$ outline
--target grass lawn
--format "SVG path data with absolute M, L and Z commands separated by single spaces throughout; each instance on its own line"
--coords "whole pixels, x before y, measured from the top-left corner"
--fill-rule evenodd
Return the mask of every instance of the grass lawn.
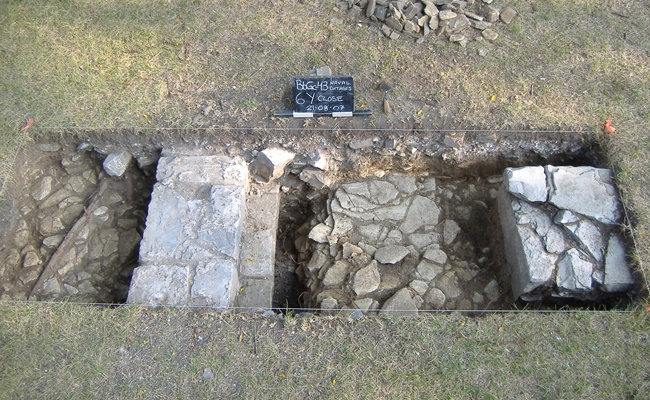
M 644 399 L 650 391 L 650 327 L 647 312 L 615 313 L 502 314 L 471 318 L 455 314 L 426 315 L 413 319 L 385 319 L 370 317 L 355 321 L 344 317 L 287 317 L 283 320 L 272 317 L 175 309 L 151 309 L 127 306 L 111 308 L 76 305 L 0 304 L 0 399 L 58 399 L 62 398 L 145 399 L 197 398 L 284 399 L 324 398 L 369 399 L 602 399 Z M 210 368 L 214 379 L 203 379 L 204 369 Z
M 379 37 L 377 27 L 364 18 L 354 21 L 335 9 L 337 1 L 269 0 L 205 1 L 7 0 L 0 3 L 0 175 L 4 182 L 20 143 L 28 147 L 34 140 L 128 128 L 144 129 L 221 127 L 286 127 L 295 121 L 272 118 L 272 111 L 290 108 L 286 95 L 291 76 L 306 74 L 310 68 L 328 64 L 334 73 L 355 75 L 356 107 L 366 106 L 376 112 L 366 120 L 324 120 L 322 127 L 340 127 L 579 130 L 600 144 L 601 165 L 613 168 L 633 225 L 637 248 L 630 251 L 639 268 L 650 272 L 650 19 L 650 1 L 596 0 L 495 0 L 495 6 L 512 5 L 519 13 L 511 25 L 497 24 L 498 39 L 494 43 L 470 41 L 465 49 L 433 34 L 420 44 L 403 37 L 395 41 Z M 243 315 L 125 307 L 91 308 L 86 306 L 2 303 L 0 307 L 0 398 L 354 398 L 466 398 L 489 399 L 645 398 L 650 391 L 648 313 L 503 314 L 474 318 L 435 314 L 408 320 L 326 318 L 273 320 Z M 392 115 L 382 115 L 380 81 L 392 82 Z M 36 120 L 24 138 L 20 132 L 26 117 Z M 603 134 L 602 123 L 610 119 L 617 132 Z M 213 370 L 213 380 L 202 380 L 204 367 Z M 487 57 L 477 56 L 478 48 L 488 49 Z M 210 104 L 214 108 L 206 117 L 201 110 Z M 343 18 L 342 25 L 330 22 L 333 17 Z

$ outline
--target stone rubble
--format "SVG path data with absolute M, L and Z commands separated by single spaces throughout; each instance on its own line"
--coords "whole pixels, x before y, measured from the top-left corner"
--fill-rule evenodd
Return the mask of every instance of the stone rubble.
M 525 300 L 539 300 L 550 297 L 595 300 L 609 293 L 630 291 L 635 284 L 630 267 L 625 258 L 623 242 L 615 228 L 621 221 L 621 205 L 609 170 L 586 167 L 558 167 L 549 165 L 544 167 L 507 168 L 504 173 L 504 183 L 498 194 L 499 212 L 507 259 L 510 268 L 513 296 Z
M 101 156 L 84 148 L 74 151 L 57 144 L 44 143 L 37 148 L 44 152 L 42 160 L 51 160 L 53 167 L 40 168 L 38 163 L 28 173 L 39 177 L 32 188 L 27 188 L 16 227 L 15 246 L 2 254 L 3 273 L 19 272 L 17 281 L 3 283 L 1 299 L 25 300 L 55 252 L 66 238 L 68 231 L 83 214 L 89 198 L 103 180 L 108 187 L 99 200 L 99 206 L 76 238 L 67 238 L 72 245 L 62 256 L 62 264 L 31 298 L 37 300 L 62 300 L 68 298 L 74 301 L 111 303 L 122 302 L 126 299 L 131 272 L 137 260 L 137 248 L 143 227 L 147 195 L 147 178 L 129 162 L 121 162 L 121 178 L 113 177 L 103 170 Z M 103 164 L 114 167 L 117 163 L 106 157 Z M 139 198 L 133 197 L 136 191 Z
M 464 184 L 462 192 L 454 182 L 445 181 L 439 184 L 433 176 L 384 175 L 359 179 L 338 184 L 329 194 L 325 204 L 314 209 L 315 217 L 297 230 L 303 234 L 295 240 L 302 266 L 296 271 L 303 279 L 309 291 L 305 294 L 306 306 L 330 310 L 335 301 L 339 309 L 381 310 L 381 314 L 416 315 L 418 310 L 435 309 L 453 309 L 462 306 L 472 309 L 480 309 L 499 294 L 498 286 L 487 295 L 485 289 L 493 278 L 475 262 L 473 246 L 462 230 L 472 218 L 461 205 L 478 197 L 486 198 L 490 189 L 496 189 L 500 182 L 488 183 L 481 181 L 480 191 L 475 184 Z M 446 199 L 444 208 L 440 200 L 447 193 L 458 193 L 454 200 Z
M 484 38 L 490 41 L 495 41 L 499 35 L 494 29 L 494 24 L 500 21 L 507 25 L 511 23 L 517 14 L 516 10 L 509 6 L 501 9 L 492 4 L 491 0 L 476 1 L 454 0 L 379 0 L 350 0 L 339 2 L 336 9 L 351 18 L 355 19 L 363 16 L 378 24 L 380 32 L 387 38 L 395 40 L 403 35 L 416 39 L 419 44 L 433 32 L 437 36 L 445 35 L 449 41 L 465 47 L 470 40 L 480 41 Z

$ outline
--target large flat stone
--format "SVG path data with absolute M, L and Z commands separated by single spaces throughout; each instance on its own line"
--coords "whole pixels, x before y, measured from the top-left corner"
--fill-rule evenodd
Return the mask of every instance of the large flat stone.
M 236 298 L 238 286 L 238 279 L 236 267 L 236 263 L 232 260 L 215 260 L 211 262 L 201 262 L 196 266 L 194 278 L 191 284 L 189 305 L 219 307 L 232 307 Z
M 521 168 L 506 168 L 504 172 L 504 185 L 509 193 L 522 199 L 533 202 L 545 202 L 548 196 L 547 189 L 547 181 L 544 167 L 538 166 L 530 166 Z
M 621 208 L 618 193 L 613 183 L 611 171 L 607 169 L 599 169 L 591 167 L 562 167 L 548 166 L 547 171 L 551 185 L 550 186 L 549 202 L 561 209 L 573 211 L 606 224 L 617 224 L 621 218 Z
M 146 226 L 140 246 L 140 263 L 145 266 L 136 269 L 128 297 L 130 303 L 229 307 L 234 304 L 238 285 L 238 265 L 245 210 L 245 193 L 248 182 L 246 166 L 242 159 L 219 156 L 169 156 L 160 159 L 156 176 L 158 181 L 154 187 L 147 217 Z M 268 223 L 266 227 L 259 225 L 251 229 L 255 232 L 269 231 L 270 238 L 255 237 L 250 239 L 270 246 L 274 242 L 273 225 Z M 272 259 L 273 255 L 265 248 L 258 253 Z M 264 268 L 259 267 L 250 273 L 259 275 Z M 265 276 L 270 273 L 264 269 Z
M 181 193 L 190 194 L 186 191 L 177 191 L 165 185 L 155 184 L 146 221 L 146 227 L 140 247 L 140 262 L 144 264 L 154 264 L 176 260 L 181 260 L 190 263 L 215 258 L 228 258 L 237 259 L 241 235 L 244 210 L 244 187 L 226 186 L 205 186 L 190 198 L 184 197 Z
M 180 266 L 160 264 L 156 265 L 145 265 L 134 269 L 130 287 L 126 303 L 133 304 L 164 305 L 171 306 L 186 305 L 189 298 L 189 267 L 185 266 Z
M 273 279 L 259 279 L 241 278 L 240 283 L 240 287 L 237 298 L 237 307 L 258 308 L 271 308 L 272 306 L 273 289 L 274 285 Z
M 421 196 L 415 196 L 408 210 L 406 217 L 400 226 L 400 230 L 405 234 L 409 234 L 414 232 L 421 227 L 427 225 L 437 225 L 439 220 L 440 210 L 434 202 L 428 198 Z

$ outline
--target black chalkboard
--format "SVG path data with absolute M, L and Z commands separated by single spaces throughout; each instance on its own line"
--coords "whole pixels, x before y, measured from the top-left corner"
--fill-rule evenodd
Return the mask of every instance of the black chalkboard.
M 311 117 L 315 115 L 330 115 L 334 117 L 352 117 L 354 110 L 354 84 L 352 76 L 303 76 L 303 77 L 292 77 L 294 107 L 293 114 L 294 117 Z

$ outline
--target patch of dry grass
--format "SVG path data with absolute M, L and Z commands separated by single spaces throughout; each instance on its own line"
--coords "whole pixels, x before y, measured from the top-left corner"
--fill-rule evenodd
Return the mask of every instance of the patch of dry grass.
M 532 398 L 583 399 L 606 398 L 643 398 L 650 389 L 650 376 L 647 369 L 650 356 L 647 313 L 510 314 L 471 318 L 454 315 L 427 315 L 412 319 L 390 319 L 368 318 L 355 321 L 342 317 L 299 318 L 289 317 L 284 320 L 251 315 L 133 307 L 99 308 L 75 305 L 10 304 L 0 304 L 0 398 L 160 398 L 363 398 Z M 205 381 L 202 377 L 204 368 L 211 368 L 215 379 Z

